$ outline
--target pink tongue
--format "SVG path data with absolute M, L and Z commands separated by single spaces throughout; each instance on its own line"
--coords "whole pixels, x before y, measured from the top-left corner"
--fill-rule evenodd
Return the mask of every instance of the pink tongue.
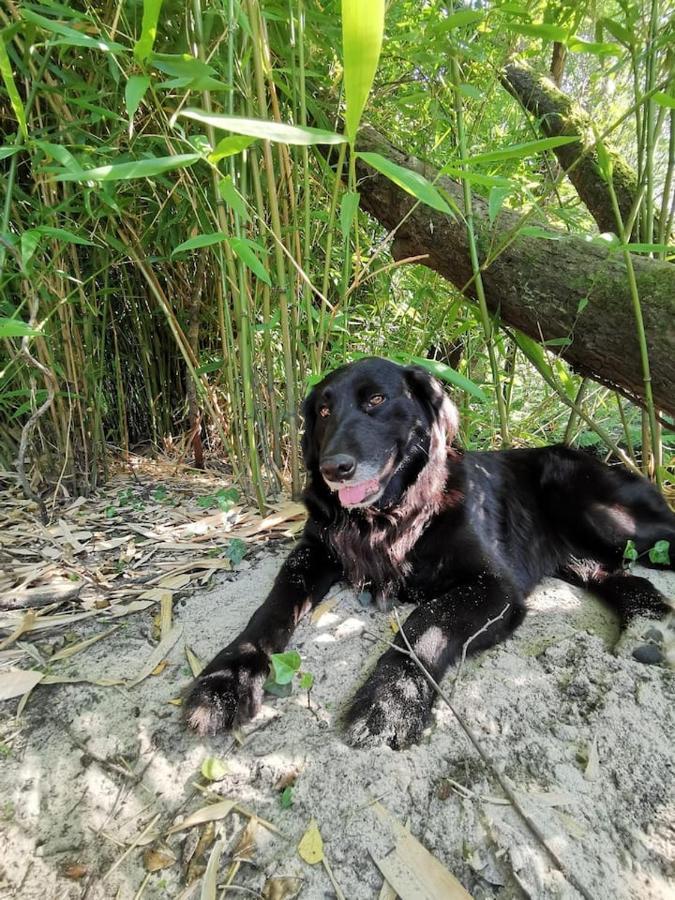
M 341 488 L 338 493 L 340 501 L 344 506 L 354 505 L 362 502 L 367 496 L 376 492 L 379 487 L 379 483 L 378 479 L 371 479 L 371 480 L 354 485 Z

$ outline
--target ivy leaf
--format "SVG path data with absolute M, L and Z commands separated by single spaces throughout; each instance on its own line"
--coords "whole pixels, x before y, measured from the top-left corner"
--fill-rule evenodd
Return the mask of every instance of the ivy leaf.
M 298 651 L 290 651 L 271 655 L 271 661 L 275 684 L 282 685 L 290 683 L 301 665 L 301 659 Z
M 638 553 L 635 544 L 632 540 L 628 540 L 624 549 L 623 554 L 624 559 L 630 562 L 635 562 L 638 558 Z
M 666 540 L 658 540 L 649 551 L 648 555 L 651 562 L 655 564 L 670 565 L 670 542 Z

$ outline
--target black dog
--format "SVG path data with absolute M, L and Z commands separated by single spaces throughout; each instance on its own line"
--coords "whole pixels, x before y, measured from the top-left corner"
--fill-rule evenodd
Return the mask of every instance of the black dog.
M 382 609 L 393 601 L 419 604 L 404 624 L 405 635 L 429 673 L 438 681 L 469 639 L 491 622 L 470 644 L 471 653 L 493 645 L 511 633 L 525 617 L 525 598 L 545 575 L 553 575 L 588 588 L 614 607 L 624 625 L 636 614 L 659 618 L 668 610 L 664 597 L 647 580 L 624 571 L 622 554 L 629 538 L 642 556 L 659 540 L 667 540 L 675 552 L 675 518 L 658 492 L 644 480 L 621 469 L 611 469 L 586 454 L 564 447 L 467 453 L 450 447 L 457 429 L 457 412 L 436 381 L 422 369 L 371 358 L 342 367 L 316 386 L 305 403 L 304 457 L 309 479 L 304 497 L 309 515 L 302 539 L 286 560 L 267 599 L 238 637 L 216 656 L 193 685 L 185 706 L 189 725 L 202 733 L 212 733 L 253 717 L 259 709 L 270 654 L 284 650 L 297 623 L 339 578 L 371 591 Z M 390 648 L 356 695 L 345 718 L 354 745 L 384 742 L 397 749 L 419 739 L 432 707 L 433 691 L 415 661 Z

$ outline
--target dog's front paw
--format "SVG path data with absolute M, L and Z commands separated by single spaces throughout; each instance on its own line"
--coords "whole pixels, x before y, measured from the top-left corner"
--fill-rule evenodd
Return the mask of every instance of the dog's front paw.
M 356 747 L 371 747 L 383 745 L 399 750 L 419 741 L 429 717 L 432 699 L 431 689 L 421 673 L 406 666 L 384 666 L 378 668 L 356 694 L 345 716 L 346 731 L 349 742 Z
M 184 704 L 185 718 L 188 726 L 202 735 L 216 733 L 244 723 L 253 718 L 259 710 L 262 703 L 263 687 L 269 668 L 268 656 L 261 651 L 254 650 L 246 653 L 231 653 L 218 660 L 218 667 L 199 676 L 190 688 Z

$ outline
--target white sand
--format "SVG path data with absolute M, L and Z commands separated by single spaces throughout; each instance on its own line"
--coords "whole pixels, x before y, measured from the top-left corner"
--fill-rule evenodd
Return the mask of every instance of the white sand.
M 285 837 L 259 841 L 251 861 L 243 863 L 233 883 L 259 892 L 270 875 L 298 875 L 304 880 L 303 899 L 335 897 L 324 867 L 306 865 L 295 850 L 311 816 L 319 822 L 332 872 L 348 900 L 377 897 L 383 881 L 369 854 L 387 852 L 392 845 L 369 804 L 379 797 L 460 880 L 475 898 L 571 898 L 580 896 L 559 873 L 509 804 L 445 706 L 437 705 L 434 720 L 421 745 L 400 753 L 386 749 L 356 751 L 344 744 L 337 722 L 339 711 L 380 650 L 364 630 L 390 638 L 388 618 L 371 608 L 364 610 L 347 590 L 317 624 L 302 623 L 291 646 L 301 651 L 303 668 L 315 675 L 311 712 L 302 693 L 283 700 L 270 698 L 240 748 L 227 735 L 202 741 L 183 731 L 178 708 L 168 703 L 186 683 L 185 642 L 205 662 L 236 633 L 268 590 L 281 559 L 267 551 L 244 572 L 175 604 L 174 617 L 185 632 L 169 655 L 169 667 L 130 689 L 84 685 L 38 687 L 29 701 L 11 753 L 0 759 L 0 897 L 45 900 L 49 898 L 134 898 L 146 875 L 141 849 L 134 849 L 105 881 L 101 879 L 132 839 L 159 813 L 156 829 L 164 834 L 175 818 L 204 804 L 193 787 L 205 756 L 227 760 L 231 772 L 214 787 L 273 822 Z M 595 601 L 561 582 L 549 580 L 531 599 L 531 613 L 513 638 L 467 663 L 454 696 L 459 713 L 478 735 L 484 749 L 507 778 L 565 866 L 596 900 L 673 897 L 675 810 L 673 805 L 675 712 L 673 672 L 664 666 L 646 666 L 609 650 L 617 632 L 612 616 Z M 114 635 L 73 658 L 69 671 L 92 678 L 129 677 L 141 669 L 151 651 L 148 614 L 138 614 Z M 176 897 L 185 885 L 182 856 L 195 839 L 179 833 L 168 840 L 179 862 L 148 877 L 143 898 Z M 234 813 L 219 826 L 225 842 L 221 882 L 246 817 Z M 292 768 L 299 769 L 292 809 L 282 810 L 274 783 Z M 118 763 L 123 757 L 143 779 L 136 784 L 85 755 L 78 740 L 99 758 Z M 0 706 L 0 726 L 5 735 L 12 729 L 16 700 Z M 675 595 L 675 576 L 648 574 L 671 596 Z M 63 869 L 77 863 L 88 871 L 80 880 L 65 878 Z M 82 636 L 97 633 L 100 627 L 82 626 Z M 443 683 L 450 690 L 453 671 Z

